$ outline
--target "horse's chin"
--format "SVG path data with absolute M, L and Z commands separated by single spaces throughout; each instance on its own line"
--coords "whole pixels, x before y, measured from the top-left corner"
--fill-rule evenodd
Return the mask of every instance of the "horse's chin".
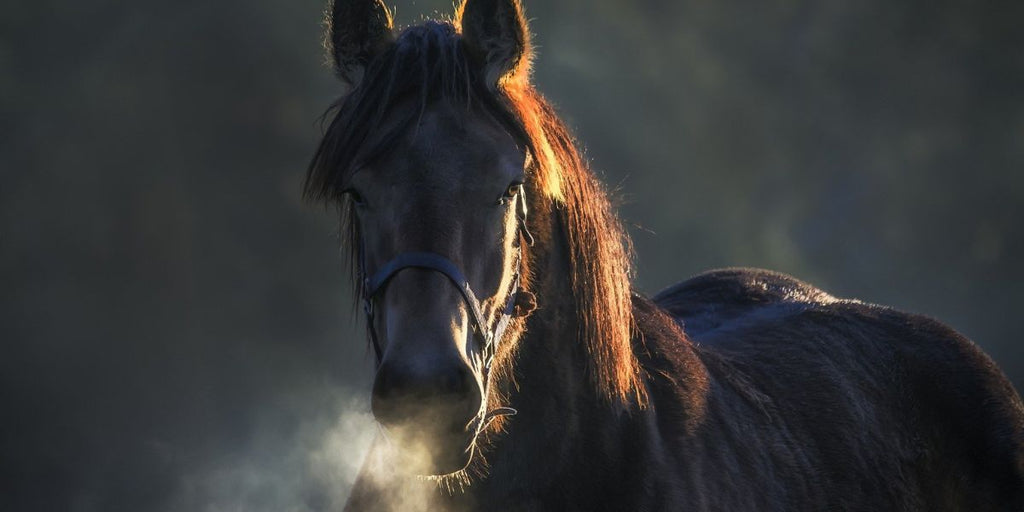
M 453 448 L 445 453 L 434 456 L 429 463 L 422 466 L 414 472 L 419 476 L 425 476 L 429 477 L 451 475 L 466 469 L 472 460 L 474 447 L 471 444 L 465 447 Z
M 455 430 L 451 429 L 441 432 L 424 429 L 415 429 L 411 426 L 399 429 L 387 428 L 394 453 L 395 466 L 400 472 L 417 476 L 442 476 L 460 472 L 468 466 L 474 455 L 474 446 L 475 432 L 462 429 Z

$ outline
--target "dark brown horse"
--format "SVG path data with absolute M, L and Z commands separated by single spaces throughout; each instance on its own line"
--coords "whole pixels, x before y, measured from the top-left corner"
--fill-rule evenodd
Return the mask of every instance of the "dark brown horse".
M 452 22 L 430 22 L 393 33 L 390 13 L 380 0 L 337 0 L 330 12 L 330 44 L 337 72 L 347 88 L 310 168 L 305 188 L 310 197 L 338 203 L 378 365 L 371 406 L 383 429 L 348 500 L 349 510 L 809 510 L 1024 510 L 1024 411 L 1019 396 L 991 360 L 970 341 L 937 321 L 858 301 L 839 299 L 782 274 L 742 269 L 710 272 L 674 286 L 651 299 L 630 292 L 628 241 L 600 185 L 585 167 L 570 135 L 544 98 L 529 84 L 530 38 L 518 0 L 465 0 Z

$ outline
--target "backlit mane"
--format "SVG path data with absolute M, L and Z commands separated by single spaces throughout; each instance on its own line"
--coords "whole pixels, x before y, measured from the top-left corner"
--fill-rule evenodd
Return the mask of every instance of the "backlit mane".
M 438 100 L 461 102 L 488 114 L 501 123 L 532 156 L 529 177 L 532 202 L 553 201 L 558 219 L 555 237 L 561 237 L 569 253 L 573 297 L 578 315 L 579 337 L 589 353 L 589 374 L 600 395 L 617 402 L 643 404 L 646 398 L 636 357 L 632 350 L 633 318 L 630 299 L 628 238 L 613 213 L 601 184 L 591 175 L 576 148 L 574 140 L 549 103 L 528 83 L 525 71 L 503 79 L 498 87 L 491 87 L 468 56 L 456 25 L 446 22 L 429 22 L 405 29 L 385 51 L 370 62 L 360 83 L 327 111 L 334 115 L 308 168 L 304 189 L 306 198 L 338 204 L 341 214 L 341 228 L 349 253 L 349 264 L 356 275 L 360 238 L 351 202 L 342 192 L 356 166 L 372 159 L 406 130 L 414 126 L 427 106 Z M 382 142 L 368 147 L 368 134 L 375 133 L 392 107 L 414 100 L 419 108 L 410 110 L 397 131 L 373 138 Z M 548 270 L 533 268 L 533 275 L 542 275 Z M 529 55 L 525 55 L 521 67 L 528 67 Z M 541 220 L 532 216 L 531 225 Z

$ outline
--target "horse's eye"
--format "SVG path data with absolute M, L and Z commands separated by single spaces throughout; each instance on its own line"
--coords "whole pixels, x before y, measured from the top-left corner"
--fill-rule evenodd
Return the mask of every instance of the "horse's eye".
M 349 188 L 342 191 L 342 194 L 349 196 L 350 200 L 357 206 L 361 206 L 365 205 L 365 201 L 362 195 L 356 190 L 352 188 Z
M 503 198 L 514 198 L 520 191 L 522 187 L 522 183 L 512 183 L 507 189 L 503 195 Z

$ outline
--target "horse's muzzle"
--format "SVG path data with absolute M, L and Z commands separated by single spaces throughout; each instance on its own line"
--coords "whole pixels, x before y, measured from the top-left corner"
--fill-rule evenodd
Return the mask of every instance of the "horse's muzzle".
M 475 434 L 475 419 L 479 414 L 482 398 L 480 388 L 470 368 L 460 360 L 454 360 L 450 363 L 426 365 L 409 365 L 385 360 L 379 369 L 374 384 L 372 398 L 372 410 L 377 420 L 384 428 L 401 463 L 401 468 L 415 474 L 432 475 L 448 474 L 463 469 L 472 457 L 471 447 Z

